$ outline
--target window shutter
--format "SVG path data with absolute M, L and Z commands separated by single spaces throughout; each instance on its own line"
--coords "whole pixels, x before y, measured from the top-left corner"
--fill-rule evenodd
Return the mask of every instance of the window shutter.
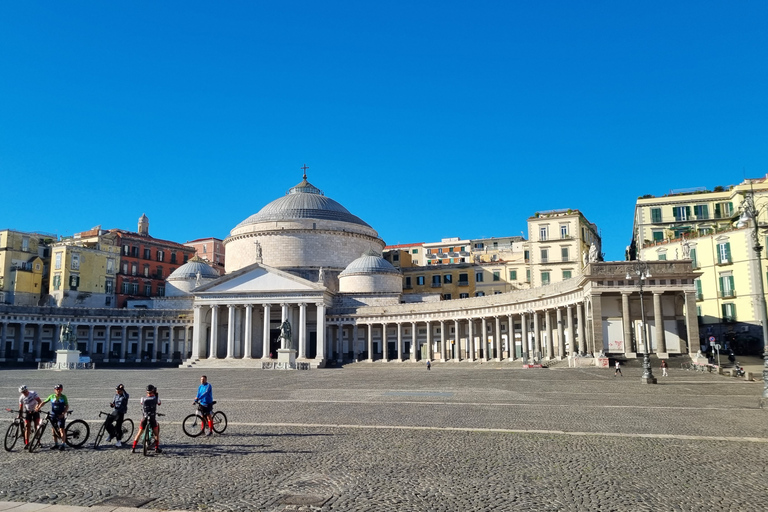
M 700 280 L 698 279 L 695 281 L 697 293 L 698 295 L 702 295 L 702 284 Z
M 691 210 L 690 206 L 685 206 L 686 215 L 686 219 L 690 219 L 691 217 Z
M 721 216 L 721 205 L 722 204 L 719 203 L 715 204 L 715 216 L 716 218 L 720 218 Z
M 694 268 L 698 268 L 696 257 L 696 249 L 691 249 L 690 252 L 690 257 L 693 263 L 692 267 Z
M 728 284 L 729 288 L 728 289 L 732 294 L 735 289 L 734 282 L 734 275 L 733 277 L 732 275 L 727 277 Z
M 724 285 L 724 281 L 722 276 L 718 278 L 719 282 L 719 287 L 721 292 L 723 292 L 725 290 Z
M 732 262 L 730 249 L 730 244 L 731 243 L 727 242 L 725 244 L 725 255 L 728 263 Z
M 722 304 L 721 307 L 722 319 L 725 320 L 727 319 L 727 306 L 726 304 Z

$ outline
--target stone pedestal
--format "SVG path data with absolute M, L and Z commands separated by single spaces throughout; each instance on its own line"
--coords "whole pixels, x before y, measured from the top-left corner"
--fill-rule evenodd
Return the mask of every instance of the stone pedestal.
M 76 366 L 80 359 L 80 350 L 62 350 L 56 350 L 57 357 L 56 361 L 57 365 L 61 368 L 68 368 L 73 362 Z
M 277 363 L 287 363 L 291 365 L 295 364 L 296 355 L 296 351 L 293 349 L 277 349 Z

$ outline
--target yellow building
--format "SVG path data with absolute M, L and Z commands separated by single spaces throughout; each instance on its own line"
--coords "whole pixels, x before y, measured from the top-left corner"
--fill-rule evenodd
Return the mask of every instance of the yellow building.
M 107 236 L 97 227 L 90 231 L 76 234 L 53 245 L 49 293 L 55 305 L 60 306 L 116 307 L 115 292 L 116 274 L 120 261 L 120 247 L 114 244 L 114 238 Z
M 761 321 L 760 278 L 766 288 L 765 248 L 762 254 L 762 264 L 756 257 L 753 249 L 752 226 L 736 227 L 745 196 L 754 192 L 754 200 L 759 212 L 758 223 L 760 227 L 768 225 L 768 183 L 766 178 L 745 181 L 736 186 L 716 187 L 716 191 L 701 189 L 689 189 L 682 191 L 672 191 L 669 195 L 658 197 L 644 196 L 638 199 L 635 210 L 633 239 L 627 253 L 642 260 L 692 260 L 693 267 L 702 274 L 695 282 L 697 291 L 697 306 L 703 350 L 707 350 L 711 338 L 724 349 L 726 343 L 738 353 L 760 354 L 763 345 Z M 765 234 L 759 234 L 761 246 L 768 245 Z
M 38 305 L 46 291 L 47 281 L 46 266 L 49 259 L 49 244 L 55 239 L 55 235 L 23 232 L 8 229 L 0 231 L 0 303 L 10 304 L 23 306 Z

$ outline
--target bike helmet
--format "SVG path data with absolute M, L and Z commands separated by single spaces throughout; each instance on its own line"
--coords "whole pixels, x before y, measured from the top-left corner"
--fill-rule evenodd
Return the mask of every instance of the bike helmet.
M 24 392 L 28 389 L 26 385 L 21 385 L 18 389 L 19 393 L 23 393 Z
M 156 390 L 155 386 L 151 384 L 149 385 L 148 385 L 146 389 L 148 393 L 149 392 L 155 392 Z
M 54 386 L 54 390 L 59 390 L 63 389 L 63 385 L 61 384 L 57 384 Z

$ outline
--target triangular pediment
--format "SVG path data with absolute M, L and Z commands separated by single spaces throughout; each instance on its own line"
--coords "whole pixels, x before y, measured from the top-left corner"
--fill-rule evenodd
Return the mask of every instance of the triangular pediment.
M 238 294 L 280 292 L 316 292 L 325 290 L 324 286 L 301 278 L 289 273 L 257 263 L 195 289 L 192 293 L 201 296 L 225 293 L 230 294 L 234 293 Z

